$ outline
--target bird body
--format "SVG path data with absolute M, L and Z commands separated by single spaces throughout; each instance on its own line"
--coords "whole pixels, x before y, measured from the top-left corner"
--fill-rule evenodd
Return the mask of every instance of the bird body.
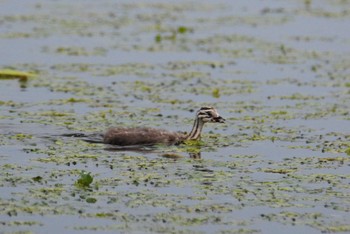
M 185 140 L 186 135 L 179 132 L 173 132 L 162 129 L 159 129 L 142 127 L 140 128 L 109 128 L 104 136 L 104 143 L 115 145 L 123 146 L 132 145 L 144 145 L 165 144 L 173 144 Z
M 168 145 L 181 143 L 186 140 L 196 140 L 200 138 L 202 129 L 205 123 L 209 122 L 224 123 L 225 121 L 213 107 L 202 107 L 197 113 L 193 126 L 192 131 L 186 134 L 179 132 L 173 132 L 162 129 L 148 128 L 144 127 L 136 128 L 112 128 L 108 129 L 103 138 L 103 143 L 122 146 L 143 145 L 166 144 Z

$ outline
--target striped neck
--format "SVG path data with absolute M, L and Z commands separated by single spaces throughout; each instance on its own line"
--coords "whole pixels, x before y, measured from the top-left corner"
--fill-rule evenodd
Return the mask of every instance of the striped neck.
M 200 138 L 202 129 L 204 125 L 204 123 L 201 119 L 197 118 L 196 118 L 192 129 L 190 133 L 186 136 L 186 140 L 196 140 Z

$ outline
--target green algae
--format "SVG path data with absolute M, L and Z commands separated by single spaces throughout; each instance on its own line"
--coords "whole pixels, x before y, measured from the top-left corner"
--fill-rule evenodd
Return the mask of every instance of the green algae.
M 3 79 L 13 79 L 28 80 L 26 79 L 31 78 L 35 76 L 37 76 L 33 73 L 32 73 L 20 71 L 9 69 L 4 69 L 0 70 L 0 80 Z
M 322 224 L 327 221 L 325 220 L 323 215 L 319 213 L 306 213 L 286 212 L 282 212 L 276 215 L 262 215 L 263 218 L 271 221 L 277 219 L 282 221 L 280 222 L 287 223 L 292 222 L 293 225 L 303 224 L 311 226 L 323 232 L 344 232 L 349 231 L 348 226 L 349 225 L 341 225 L 335 226 L 338 224 L 327 223 L 327 225 Z
M 161 33 L 156 34 L 155 39 L 154 37 L 155 42 L 160 43 L 167 40 L 174 41 L 180 36 L 186 34 L 190 32 L 193 33 L 194 30 L 191 28 L 184 26 L 180 26 L 175 29 L 169 29 L 163 28 L 160 26 L 158 26 L 156 27 L 158 31 L 161 31 Z
M 40 70 L 36 79 L 28 79 L 25 95 L 43 95 L 41 100 L 3 98 L 0 102 L 2 108 L 0 142 L 2 146 L 0 186 L 4 188 L 4 195 L 0 202 L 1 214 L 12 219 L 4 224 L 5 231 L 13 232 L 16 225 L 28 231 L 34 228 L 51 228 L 47 216 L 63 218 L 75 217 L 95 223 L 83 225 L 79 223 L 61 228 L 61 232 L 78 230 L 123 232 L 202 233 L 208 230 L 219 233 L 264 233 L 264 225 L 284 224 L 286 229 L 309 227 L 313 230 L 325 232 L 349 232 L 347 213 L 349 209 L 349 177 L 346 172 L 349 162 L 349 137 L 346 131 L 349 111 L 348 70 L 349 60 L 346 54 L 327 50 L 329 43 L 345 46 L 347 42 L 334 36 L 296 35 L 278 40 L 227 30 L 226 26 L 251 27 L 258 30 L 282 26 L 287 28 L 301 16 L 317 19 L 347 20 L 346 2 L 340 1 L 319 6 L 307 1 L 296 8 L 260 8 L 252 13 L 243 7 L 240 15 L 232 14 L 232 8 L 227 8 L 227 14 L 221 14 L 227 6 L 210 3 L 138 3 L 93 5 L 96 11 L 81 11 L 81 5 L 59 3 L 39 4 L 40 14 L 2 15 L 1 22 L 9 29 L 0 35 L 1 39 L 31 40 L 67 37 L 79 38 L 79 44 L 50 44 L 47 40 L 36 50 L 52 59 L 52 63 L 10 65 L 21 70 Z M 194 111 L 202 105 L 214 105 L 229 122 L 225 125 L 205 127 L 201 141 L 171 147 L 159 146 L 134 152 L 114 150 L 105 145 L 88 143 L 79 138 L 61 137 L 61 133 L 99 133 L 111 126 L 150 126 L 188 131 L 193 121 Z M 74 186 L 83 170 L 90 171 L 94 181 L 83 189 Z M 322 49 L 304 48 L 314 43 L 325 45 Z M 65 12 L 64 16 L 47 10 L 55 6 L 55 10 Z M 145 61 L 136 60 L 143 52 L 148 56 Z M 31 221 L 31 215 L 39 215 L 43 220 Z M 13 80 L 2 80 L 11 89 Z M 119 53 L 131 53 L 120 61 Z M 112 9 L 117 9 L 126 14 L 116 14 Z M 92 41 L 104 42 L 99 44 L 84 44 Z M 108 56 L 117 53 L 119 58 Z M 100 225 L 102 219 L 107 225 Z
M 30 139 L 34 136 L 31 135 L 19 133 L 20 134 L 17 134 L 13 136 L 10 137 L 17 140 Z
M 348 148 L 344 151 L 346 154 L 350 156 L 350 147 Z
M 56 53 L 61 54 L 72 56 L 102 56 L 106 54 L 106 50 L 103 48 L 95 48 L 91 51 L 89 51 L 82 47 L 58 47 L 55 51 Z
M 79 176 L 78 180 L 75 183 L 76 186 L 79 187 L 89 187 L 90 185 L 93 181 L 93 176 L 91 176 L 91 172 L 88 173 L 84 171 L 82 171 Z M 91 202 L 93 203 L 97 202 L 95 201 L 96 202 Z
M 269 168 L 268 169 L 264 169 L 262 170 L 267 173 L 271 173 L 286 174 L 293 173 L 298 169 L 275 169 Z

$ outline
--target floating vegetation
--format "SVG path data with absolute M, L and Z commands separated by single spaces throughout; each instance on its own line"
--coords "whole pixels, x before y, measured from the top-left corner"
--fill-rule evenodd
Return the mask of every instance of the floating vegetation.
M 91 172 L 82 171 L 79 176 L 79 178 L 76 182 L 75 185 L 79 187 L 89 187 L 90 185 L 93 181 L 93 177 L 91 176 Z M 91 203 L 95 203 L 93 202 L 88 202 Z
M 83 2 L 66 1 L 30 2 L 21 10 L 11 1 L 4 2 L 0 21 L 3 28 L 0 35 L 3 68 L 0 72 L 0 186 L 2 190 L 0 202 L 1 232 L 8 233 L 46 232 L 54 227 L 57 232 L 75 233 L 83 231 L 125 233 L 266 233 L 283 228 L 288 232 L 321 232 L 332 233 L 349 232 L 350 157 L 349 115 L 350 105 L 349 55 L 344 48 L 349 48 L 349 39 L 341 26 L 348 25 L 349 1 L 307 1 L 291 6 L 264 7 L 247 1 L 223 2 L 120 2 L 107 0 L 103 3 L 87 0 Z M 177 131 L 189 131 L 196 109 L 207 105 L 214 106 L 228 121 L 222 125 L 206 125 L 200 140 L 172 146 L 133 147 L 126 151 L 119 147 L 96 143 L 108 127 L 156 127 Z M 310 27 L 332 28 L 332 32 L 325 36 L 322 30 L 295 31 L 295 27 L 302 27 L 306 16 Z M 66 225 L 52 225 L 52 219 L 62 220 Z M 6 9 L 17 9 L 15 14 L 7 13 Z M 73 218 L 74 222 L 65 222 Z
M 159 43 L 163 41 L 175 41 L 178 37 L 178 35 L 183 35 L 189 33 L 193 33 L 194 30 L 191 28 L 183 26 L 180 26 L 175 29 L 171 29 L 170 32 L 162 32 L 162 34 L 158 33 L 155 37 L 155 42 Z M 163 29 L 162 31 L 164 31 Z
M 26 79 L 31 78 L 36 76 L 36 74 L 27 72 L 20 71 L 9 69 L 3 69 L 1 70 L 0 71 L 0 80 L 3 79 L 13 79 L 28 80 Z
M 71 56 L 102 56 L 106 54 L 106 50 L 103 48 L 95 48 L 91 51 L 87 51 L 85 48 L 81 47 L 58 47 L 55 51 L 56 53 L 63 54 Z
M 220 90 L 218 88 L 214 88 L 216 89 L 213 89 L 212 94 L 213 97 L 218 98 L 220 97 Z

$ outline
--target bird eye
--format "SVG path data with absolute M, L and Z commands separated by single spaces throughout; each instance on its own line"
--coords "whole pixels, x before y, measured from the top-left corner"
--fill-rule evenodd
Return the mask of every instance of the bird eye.
M 206 112 L 206 114 L 210 117 L 212 117 L 212 113 L 210 112 Z

